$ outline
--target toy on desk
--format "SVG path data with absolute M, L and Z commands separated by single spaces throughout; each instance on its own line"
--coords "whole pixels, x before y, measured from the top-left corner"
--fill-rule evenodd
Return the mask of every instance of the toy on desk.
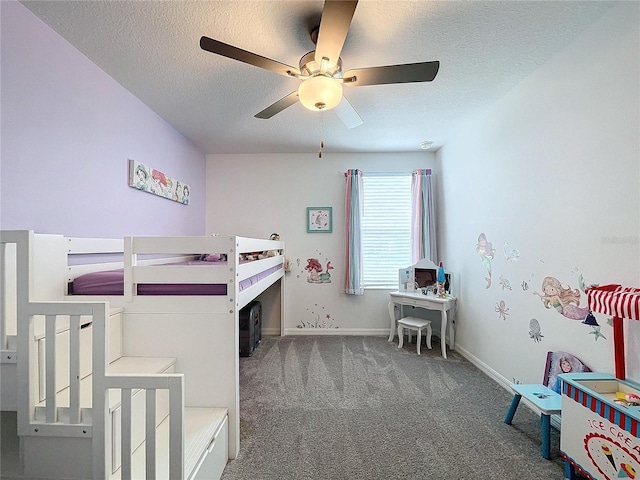
M 444 267 L 441 261 L 438 268 L 437 279 L 437 287 L 436 294 L 438 297 L 445 298 L 446 296 L 446 292 L 444 286 L 446 281 Z

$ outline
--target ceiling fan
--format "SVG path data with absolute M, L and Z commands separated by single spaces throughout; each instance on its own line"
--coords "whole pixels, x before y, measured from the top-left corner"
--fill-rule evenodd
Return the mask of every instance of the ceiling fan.
M 343 95 L 343 84 L 348 87 L 359 86 L 432 81 L 438 73 L 439 61 L 424 62 L 353 69 L 343 72 L 340 56 L 358 1 L 325 0 L 320 24 L 310 32 L 312 41 L 316 44 L 316 49 L 304 55 L 299 62 L 299 69 L 205 36 L 200 38 L 200 47 L 204 50 L 268 70 L 285 76 L 298 78 L 302 82 L 297 90 L 279 100 L 255 115 L 256 118 L 268 119 L 299 101 L 307 108 L 314 111 L 334 110 L 349 129 L 364 123 L 359 115 Z

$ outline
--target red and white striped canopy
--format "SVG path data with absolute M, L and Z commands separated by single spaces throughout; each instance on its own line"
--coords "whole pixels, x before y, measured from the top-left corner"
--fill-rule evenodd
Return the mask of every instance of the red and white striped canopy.
M 587 296 L 588 304 L 591 311 L 624 319 L 640 320 L 640 288 L 626 287 L 614 284 L 610 285 L 596 286 L 586 288 L 585 292 Z

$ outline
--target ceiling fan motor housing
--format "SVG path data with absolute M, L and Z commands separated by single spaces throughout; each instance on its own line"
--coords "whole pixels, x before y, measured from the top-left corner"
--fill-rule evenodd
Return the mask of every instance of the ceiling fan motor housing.
M 320 65 L 315 59 L 315 51 L 311 51 L 304 55 L 299 62 L 299 68 L 302 76 L 308 76 L 310 77 L 322 73 L 333 78 L 342 78 L 342 59 L 338 57 L 338 61 L 336 65 Z M 321 68 L 324 67 L 324 70 Z

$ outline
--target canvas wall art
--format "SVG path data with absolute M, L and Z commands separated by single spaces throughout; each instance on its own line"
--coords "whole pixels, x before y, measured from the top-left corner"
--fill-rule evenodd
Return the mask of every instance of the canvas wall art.
M 190 193 L 190 186 L 160 171 L 136 161 L 129 159 L 128 163 L 129 169 L 129 186 L 133 188 L 181 203 L 185 205 L 189 205 Z

